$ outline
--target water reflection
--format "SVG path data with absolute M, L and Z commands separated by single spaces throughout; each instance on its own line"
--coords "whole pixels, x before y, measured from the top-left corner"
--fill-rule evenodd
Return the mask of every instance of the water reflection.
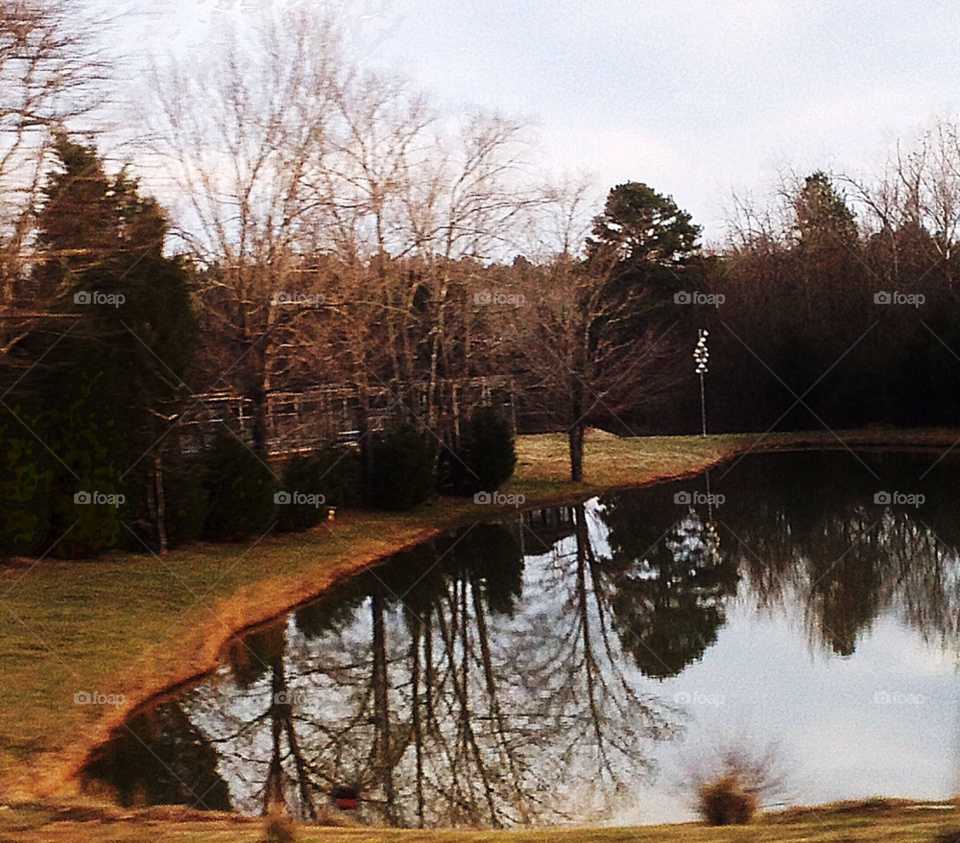
M 671 684 L 700 665 L 724 673 L 723 641 L 733 611 L 744 630 L 776 615 L 786 620 L 777 635 L 805 635 L 809 651 L 829 660 L 856 661 L 859 646 L 880 618 L 895 618 L 902 627 L 894 646 L 905 648 L 908 636 L 939 653 L 960 653 L 960 567 L 953 549 L 960 540 L 960 515 L 947 464 L 924 477 L 924 507 L 875 504 L 878 480 L 839 455 L 802 454 L 750 458 L 711 486 L 723 503 L 678 505 L 675 493 L 706 490 L 707 477 L 640 490 L 614 492 L 583 505 L 528 512 L 516 521 L 461 530 L 404 552 L 293 614 L 230 644 L 216 678 L 130 721 L 89 766 L 90 777 L 113 786 L 122 802 L 178 802 L 257 813 L 281 804 L 304 820 L 331 810 L 331 794 L 346 786 L 360 795 L 355 815 L 366 822 L 427 826 L 507 826 L 628 817 L 642 785 L 653 783 L 666 755 L 657 748 L 684 739 L 698 718 Z M 918 458 L 870 457 L 870 463 L 886 482 L 917 490 Z M 845 795 L 839 782 L 828 798 Z M 895 742 L 885 751 L 897 763 Z

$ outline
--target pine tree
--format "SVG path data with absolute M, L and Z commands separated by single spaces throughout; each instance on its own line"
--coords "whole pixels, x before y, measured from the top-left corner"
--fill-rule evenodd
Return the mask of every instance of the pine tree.
M 37 241 L 43 261 L 35 268 L 34 283 L 51 301 L 51 309 L 76 317 L 72 331 L 45 355 L 38 375 L 43 408 L 38 420 L 43 440 L 55 452 L 53 510 L 46 544 L 52 544 L 70 530 L 55 552 L 67 556 L 83 555 L 114 545 L 129 535 L 120 522 L 131 516 L 150 524 L 150 535 L 160 551 L 165 548 L 162 453 L 177 444 L 165 435 L 190 392 L 183 384 L 198 329 L 189 291 L 189 266 L 181 260 L 162 255 L 168 223 L 156 201 L 140 196 L 138 185 L 123 172 L 111 179 L 94 148 L 77 143 L 61 132 L 55 140 L 60 169 L 50 177 L 38 221 Z M 76 492 L 124 495 L 127 504 L 105 510 L 101 505 L 73 503 Z M 38 359 L 50 347 L 50 339 L 41 329 L 27 346 Z

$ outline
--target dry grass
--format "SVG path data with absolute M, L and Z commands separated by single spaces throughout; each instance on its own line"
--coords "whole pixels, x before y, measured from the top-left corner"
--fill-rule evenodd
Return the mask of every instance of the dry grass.
M 211 669 L 224 642 L 238 630 L 274 616 L 396 550 L 419 542 L 441 530 L 496 516 L 496 509 L 460 499 L 442 499 L 409 513 L 342 512 L 335 522 L 298 535 L 265 538 L 253 546 L 199 544 L 176 550 L 163 558 L 119 552 L 87 562 L 20 561 L 20 567 L 0 568 L 0 778 L 0 803 L 72 791 L 75 773 L 91 748 L 103 740 L 137 705 L 174 683 L 186 681 Z M 561 435 L 520 437 L 518 471 L 503 491 L 525 494 L 527 505 L 576 500 L 615 486 L 637 485 L 696 472 L 750 448 L 759 438 L 754 435 L 709 437 L 660 437 L 626 440 L 592 432 L 586 442 L 586 483 L 567 482 L 567 440 Z M 903 435 L 871 431 L 843 436 L 846 440 L 879 445 L 951 445 L 957 434 L 941 430 Z M 775 435 L 764 438 L 761 448 L 836 446 L 833 435 Z M 125 703 L 118 707 L 73 704 L 75 692 L 124 695 Z
M 533 830 L 510 832 L 399 831 L 367 828 L 331 829 L 298 826 L 295 839 L 304 843 L 437 843 L 442 840 L 463 843 L 651 843 L 799 843 L 803 841 L 842 843 L 874 843 L 881 840 L 893 843 L 931 843 L 959 828 L 957 810 L 951 806 L 880 801 L 844 803 L 763 815 L 750 826 L 713 828 L 693 823 L 622 828 Z M 45 843 L 154 843 L 161 838 L 167 843 L 258 843 L 264 839 L 264 826 L 259 820 L 214 813 L 204 815 L 175 808 L 132 813 L 109 807 L 85 814 L 35 805 L 20 805 L 0 810 L 0 842 L 9 843 L 41 840 Z

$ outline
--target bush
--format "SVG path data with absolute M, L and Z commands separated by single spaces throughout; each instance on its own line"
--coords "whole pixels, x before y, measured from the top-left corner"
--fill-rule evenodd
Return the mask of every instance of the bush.
M 788 795 L 788 764 L 777 742 L 773 742 L 764 747 L 755 744 L 746 737 L 740 736 L 721 745 L 714 762 L 692 773 L 691 782 L 696 788 L 696 805 L 699 812 L 711 826 L 748 823 L 763 799 L 781 799 Z
M 49 529 L 51 518 L 51 504 L 54 472 L 52 458 L 39 441 L 30 434 L 5 407 L 0 407 L 0 560 L 7 556 L 29 554 L 38 547 Z M 19 405 L 16 410 L 18 417 L 32 419 Z
M 510 421 L 501 410 L 491 405 L 480 405 L 473 410 L 469 418 L 461 428 L 461 446 L 456 455 L 449 455 L 447 459 L 449 486 L 453 494 L 472 495 L 479 491 L 494 491 L 510 477 L 516 464 L 515 435 Z
M 56 558 L 78 558 L 95 554 L 116 546 L 129 535 L 121 524 L 134 511 L 129 501 L 135 493 L 121 475 L 122 467 L 131 463 L 118 419 L 117 401 L 108 376 L 77 350 L 73 351 L 76 367 L 57 369 L 48 384 L 24 401 L 8 400 L 8 407 L 0 407 L 0 556 L 49 553 Z M 81 493 L 123 496 L 123 504 L 84 504 L 76 496 Z
M 108 362 L 101 366 L 95 355 L 79 347 L 75 349 L 76 366 L 58 371 L 45 396 L 46 408 L 35 420 L 37 436 L 56 458 L 52 464 L 53 471 L 49 531 L 44 543 L 52 547 L 51 556 L 62 558 L 80 558 L 97 554 L 114 547 L 129 535 L 122 525 L 132 515 L 137 498 L 136 490 L 124 480 L 123 469 L 133 462 L 128 451 L 123 419 L 125 408 L 120 405 L 116 391 L 117 375 Z M 123 504 L 81 504 L 76 496 L 84 492 L 91 495 L 118 496 Z
M 296 839 L 296 826 L 292 817 L 280 809 L 274 808 L 269 811 L 264 818 L 264 843 L 293 843 Z
M 754 793 L 746 791 L 737 776 L 728 773 L 712 782 L 700 784 L 698 795 L 698 808 L 705 821 L 712 826 L 721 826 L 735 824 L 747 824 L 757 809 L 757 799 Z
M 295 457 L 289 461 L 283 475 L 283 489 L 290 494 L 323 495 L 323 504 L 316 506 L 312 504 L 287 504 L 281 507 L 279 529 L 290 531 L 303 530 L 321 523 L 329 506 L 337 507 L 355 505 L 360 502 L 362 494 L 362 468 L 358 454 L 351 448 L 340 446 L 331 446 L 306 457 Z
M 232 436 L 224 434 L 216 440 L 207 458 L 207 473 L 201 486 L 209 495 L 209 510 L 204 523 L 203 538 L 223 541 L 237 541 L 262 534 L 274 518 L 276 507 L 274 497 L 278 485 L 273 475 L 266 465 L 266 454 L 256 453 Z
M 415 427 L 411 421 L 401 417 L 373 439 L 373 454 L 371 475 L 369 479 L 371 500 L 373 504 L 385 509 L 398 510 L 409 509 L 427 500 L 435 490 L 436 439 L 421 427 Z
M 165 467 L 163 476 L 166 514 L 165 521 L 168 542 L 168 546 L 172 548 L 200 538 L 208 512 L 210 495 L 209 490 L 204 487 L 204 467 L 199 460 L 183 460 L 178 459 L 170 461 Z

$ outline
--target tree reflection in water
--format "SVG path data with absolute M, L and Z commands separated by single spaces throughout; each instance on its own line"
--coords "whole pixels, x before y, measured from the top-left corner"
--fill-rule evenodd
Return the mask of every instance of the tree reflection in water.
M 533 512 L 505 525 L 477 525 L 407 550 L 300 610 L 230 644 L 216 680 L 133 721 L 88 766 L 91 777 L 113 784 L 124 801 L 173 801 L 259 813 L 280 805 L 305 820 L 329 810 L 334 789 L 345 786 L 359 792 L 358 819 L 395 825 L 496 827 L 603 819 L 651 775 L 654 743 L 677 735 L 687 715 L 651 691 L 704 657 L 719 638 L 733 600 L 765 612 L 799 613 L 814 646 L 832 657 L 849 657 L 878 615 L 891 612 L 928 642 L 960 653 L 960 569 L 955 552 L 960 518 L 946 475 L 930 474 L 923 511 L 873 504 L 876 481 L 865 471 L 836 472 L 836 456 L 772 455 L 747 461 L 722 482 L 722 507 L 676 506 L 673 492 L 701 481 L 610 493 L 592 503 Z M 166 772 L 149 758 L 158 747 Z
M 595 570 L 583 505 L 572 511 L 577 530 L 570 548 L 549 548 L 522 595 L 524 563 L 517 530 L 485 524 L 403 554 L 294 616 L 282 636 L 266 636 L 283 648 L 231 647 L 231 672 L 216 687 L 191 695 L 185 706 L 219 750 L 236 807 L 246 811 L 265 810 L 281 798 L 302 818 L 314 816 L 318 802 L 340 784 L 358 789 L 365 819 L 399 825 L 503 826 L 570 819 L 587 798 L 596 812 L 603 808 L 603 795 L 626 787 L 646 769 L 645 741 L 670 736 L 666 709 L 635 691 L 620 670 L 621 659 L 608 637 L 606 610 L 591 589 Z M 250 682 L 251 652 L 269 676 Z M 288 694 L 293 706 L 270 703 L 275 694 Z M 548 588 L 557 599 L 543 600 Z

